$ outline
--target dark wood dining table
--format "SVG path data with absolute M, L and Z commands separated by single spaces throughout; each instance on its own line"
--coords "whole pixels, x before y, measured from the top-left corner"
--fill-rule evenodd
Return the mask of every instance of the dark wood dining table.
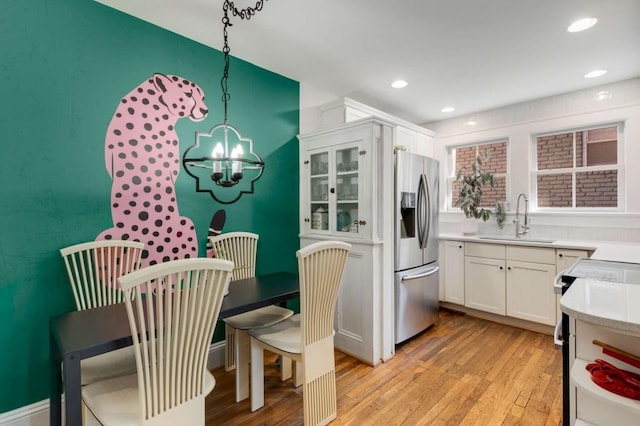
M 66 426 L 82 426 L 81 393 L 81 377 L 80 360 L 128 346 L 133 345 L 125 304 L 120 303 L 103 307 L 71 312 L 50 319 L 50 426 L 60 426 L 62 418 L 61 398 L 64 384 Z M 291 299 L 299 297 L 299 285 L 297 273 L 279 272 L 231 282 L 229 286 L 229 293 L 224 298 L 219 315 L 220 319 L 274 304 L 281 304 Z

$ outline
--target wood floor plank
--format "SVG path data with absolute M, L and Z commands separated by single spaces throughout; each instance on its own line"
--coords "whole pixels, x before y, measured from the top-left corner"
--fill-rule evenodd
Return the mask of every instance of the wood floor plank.
M 396 357 L 374 368 L 336 350 L 336 384 L 338 400 L 338 418 L 331 424 L 340 425 L 491 425 L 561 425 L 562 411 L 561 380 L 561 352 L 554 348 L 551 337 L 442 309 L 439 324 L 396 348 Z M 265 406 L 252 414 L 249 399 L 235 404 L 235 371 L 225 372 L 223 368 L 212 370 L 217 382 L 214 391 L 206 398 L 206 425 L 303 425 L 302 388 L 294 388 L 292 380 L 281 382 L 273 354 L 265 353 Z

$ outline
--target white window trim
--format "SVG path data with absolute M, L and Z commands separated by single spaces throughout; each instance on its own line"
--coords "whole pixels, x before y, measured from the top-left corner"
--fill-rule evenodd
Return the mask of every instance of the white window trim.
M 531 163 L 531 193 L 530 207 L 532 212 L 547 213 L 566 213 L 573 212 L 578 213 L 582 212 L 597 213 L 614 213 L 626 211 L 625 193 L 625 182 L 624 175 L 625 167 L 624 146 L 623 142 L 624 136 L 624 122 L 616 121 L 618 122 L 605 123 L 568 129 L 537 133 L 531 135 L 531 144 L 532 148 Z M 617 165 L 593 166 L 588 166 L 576 167 L 575 133 L 579 132 L 613 126 L 617 127 Z M 617 170 L 617 179 L 618 207 L 576 207 L 575 173 L 595 171 L 608 171 L 611 170 Z M 573 135 L 573 161 L 574 167 L 545 170 L 537 170 L 537 138 L 571 132 Z M 542 207 L 538 206 L 537 192 L 537 176 L 542 175 L 567 174 L 572 173 L 572 207 Z

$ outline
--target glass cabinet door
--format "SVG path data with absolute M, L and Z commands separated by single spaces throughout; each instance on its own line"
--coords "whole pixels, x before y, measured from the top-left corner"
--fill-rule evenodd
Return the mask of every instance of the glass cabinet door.
M 309 183 L 310 185 L 309 192 L 311 219 L 310 228 L 313 230 L 329 230 L 329 153 L 326 151 L 310 155 L 310 176 Z
M 351 147 L 335 150 L 335 180 L 336 206 L 335 215 L 336 231 L 339 233 L 358 233 L 359 219 L 358 215 L 359 199 L 359 152 L 358 147 Z

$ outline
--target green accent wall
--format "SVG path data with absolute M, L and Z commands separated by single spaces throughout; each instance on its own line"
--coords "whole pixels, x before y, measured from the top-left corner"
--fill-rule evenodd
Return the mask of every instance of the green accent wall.
M 120 98 L 156 72 L 182 76 L 201 86 L 205 92 L 210 115 L 198 124 L 184 118 L 177 123 L 181 152 L 193 143 L 195 131 L 206 131 L 222 121 L 223 112 L 219 82 L 223 66 L 222 53 L 89 0 L 3 0 L 0 9 L 0 262 L 0 341 L 3 346 L 0 356 L 0 414 L 48 398 L 48 318 L 73 310 L 75 306 L 58 249 L 94 239 L 102 230 L 111 227 L 110 199 L 111 181 L 104 166 L 104 136 Z M 298 248 L 298 179 L 299 83 L 232 57 L 229 84 L 229 121 L 247 137 L 253 138 L 255 150 L 262 155 L 266 165 L 263 176 L 255 183 L 255 194 L 245 194 L 234 205 L 220 205 L 206 193 L 195 193 L 194 181 L 182 170 L 175 186 L 181 215 L 192 218 L 199 238 L 200 256 L 204 256 L 209 221 L 214 212 L 223 207 L 227 218 L 224 231 L 245 230 L 260 234 L 257 273 L 298 269 L 294 253 Z M 212 31 L 223 30 L 218 22 L 211 22 Z M 219 327 L 214 341 L 223 338 Z M 240 28 L 229 37 L 240 37 Z

